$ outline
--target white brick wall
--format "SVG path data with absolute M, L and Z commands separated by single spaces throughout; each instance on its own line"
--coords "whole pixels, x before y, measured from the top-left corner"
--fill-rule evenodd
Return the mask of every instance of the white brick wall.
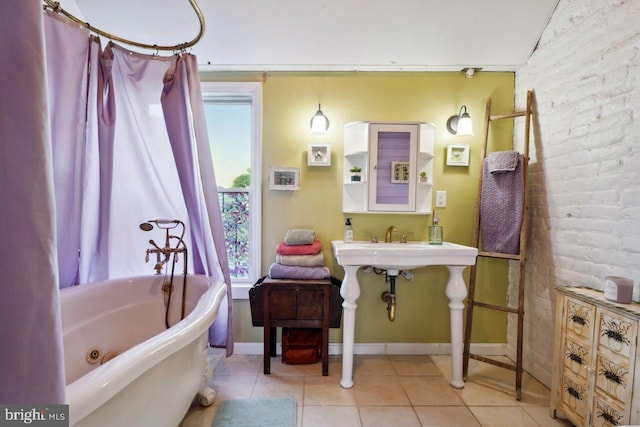
M 516 72 L 516 109 L 523 109 L 527 90 L 534 90 L 536 115 L 533 125 L 531 147 L 528 220 L 530 235 L 526 268 L 525 341 L 525 369 L 546 384 L 550 384 L 555 302 L 554 285 L 578 285 L 601 289 L 603 276 L 611 274 L 634 278 L 636 282 L 634 297 L 637 302 L 640 277 L 640 0 L 561 0 L 528 64 Z M 518 267 L 515 262 L 510 269 L 510 300 L 517 299 Z M 514 318 L 509 320 L 508 345 L 510 355 L 514 354 L 516 335 Z M 517 147 L 522 147 L 523 120 L 517 120 L 513 129 Z

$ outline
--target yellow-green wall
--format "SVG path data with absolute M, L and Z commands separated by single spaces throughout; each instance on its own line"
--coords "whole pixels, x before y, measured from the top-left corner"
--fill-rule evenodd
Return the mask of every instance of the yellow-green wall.
M 514 73 L 479 73 L 469 80 L 461 72 L 439 73 L 355 73 L 271 73 L 263 76 L 262 205 L 262 273 L 266 275 L 275 255 L 275 248 L 289 228 L 313 228 L 323 244 L 326 263 L 335 277 L 342 278 L 344 273 L 331 254 L 330 241 L 342 239 L 345 214 L 342 210 L 343 127 L 351 121 L 403 121 L 430 122 L 436 125 L 435 141 L 434 190 L 447 190 L 447 207 L 439 210 L 446 241 L 472 245 L 485 105 L 488 96 L 492 98 L 492 112 L 501 113 L 513 110 Z M 398 303 L 395 322 L 388 321 L 385 304 L 379 295 L 388 288 L 383 276 L 358 272 L 361 289 L 356 318 L 356 343 L 371 342 L 437 343 L 449 341 L 449 312 L 444 291 L 448 273 L 445 267 L 430 267 L 412 271 L 416 277 L 411 283 L 399 278 L 396 285 Z M 396 225 L 401 232 L 412 231 L 411 240 L 426 240 L 430 216 L 350 214 L 356 240 L 366 240 L 365 231 L 371 231 L 382 237 L 388 225 Z M 507 285 L 507 262 L 493 259 L 488 268 L 484 261 L 479 268 L 479 283 L 486 283 L 485 290 L 477 292 L 477 298 L 487 302 L 504 303 Z M 473 342 L 506 342 L 505 315 L 478 309 L 474 321 Z M 237 342 L 261 342 L 263 329 L 251 326 L 249 302 L 237 299 L 234 303 L 235 338 Z M 275 191 L 268 188 L 269 167 L 300 167 L 300 191 Z M 457 137 L 448 133 L 445 126 L 448 117 L 456 113 L 464 103 L 474 122 L 475 137 Z M 330 167 L 307 167 L 307 143 L 331 143 L 332 155 Z M 470 144 L 470 167 L 453 167 L 444 165 L 447 144 Z M 491 127 L 490 150 L 505 150 L 511 147 L 512 122 Z M 317 136 L 310 133 L 309 122 L 319 103 L 330 120 L 330 129 L 326 135 Z M 203 80 L 233 80 L 239 77 L 231 75 L 203 76 Z M 331 342 L 341 342 L 341 330 L 331 330 Z

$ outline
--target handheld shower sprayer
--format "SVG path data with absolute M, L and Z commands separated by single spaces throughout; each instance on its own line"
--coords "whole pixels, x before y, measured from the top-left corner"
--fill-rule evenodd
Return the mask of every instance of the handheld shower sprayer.
M 153 229 L 153 225 L 148 222 L 146 222 L 139 225 L 140 229 L 144 231 L 150 231 Z

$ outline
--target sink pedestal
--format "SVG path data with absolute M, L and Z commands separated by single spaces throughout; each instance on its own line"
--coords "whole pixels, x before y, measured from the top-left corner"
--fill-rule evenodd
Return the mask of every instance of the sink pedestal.
M 462 273 L 467 266 L 475 264 L 478 249 L 446 242 L 441 246 L 408 246 L 398 248 L 404 255 L 395 260 L 386 258 L 389 264 L 397 262 L 398 270 L 407 269 L 403 267 L 402 262 L 411 263 L 411 267 L 434 265 L 446 265 L 450 273 L 444 294 L 449 298 L 451 338 L 451 375 L 450 384 L 456 388 L 464 388 L 463 373 L 463 318 L 464 300 L 467 295 L 467 290 Z M 354 346 L 356 302 L 360 295 L 360 287 L 357 277 L 357 270 L 364 265 L 376 265 L 366 263 L 377 256 L 384 258 L 386 247 L 363 243 L 345 243 L 341 241 L 332 241 L 333 254 L 344 269 L 345 273 L 340 292 L 343 299 L 343 353 L 341 386 L 350 389 L 353 385 L 353 356 Z M 415 248 L 417 256 L 407 256 L 407 251 L 411 252 L 408 247 Z M 394 253 L 396 248 L 389 247 Z
M 351 388 L 353 385 L 353 356 L 355 325 L 355 313 L 357 306 L 356 301 L 360 295 L 360 289 L 357 277 L 357 272 L 360 266 L 345 266 L 345 275 L 341 287 L 340 293 L 343 299 L 343 353 L 341 386 L 345 388 Z

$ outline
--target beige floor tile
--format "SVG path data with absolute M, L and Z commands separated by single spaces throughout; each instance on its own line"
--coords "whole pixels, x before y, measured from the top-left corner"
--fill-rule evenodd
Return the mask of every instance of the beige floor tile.
M 566 419 L 556 418 L 552 418 L 550 414 L 550 407 L 544 407 L 526 406 L 522 408 L 542 427 L 558 427 L 562 426 L 569 427 L 573 427 L 572 423 Z
M 395 355 L 389 356 L 389 360 L 397 376 L 417 376 L 428 375 L 432 376 L 441 374 L 437 367 L 427 355 Z
M 313 376 L 309 377 L 305 377 L 304 392 L 304 405 L 320 406 L 322 405 L 345 406 L 356 406 L 355 394 L 353 389 L 345 389 L 340 386 L 339 382 L 334 377 Z
M 280 356 L 270 358 L 270 373 L 282 376 L 304 376 L 306 372 L 307 367 L 311 366 L 318 367 L 318 369 L 321 369 L 321 364 L 318 363 L 310 365 L 304 364 L 287 364 L 283 362 Z
M 503 384 L 507 387 L 515 387 L 515 375 L 514 371 L 472 359 L 469 359 L 468 379 L 474 378 L 485 379 L 492 382 Z M 451 372 L 451 359 L 450 355 L 430 355 L 430 357 L 436 367 L 445 378 L 450 378 Z M 503 356 L 490 356 L 496 360 L 506 362 L 513 362 Z
M 422 426 L 427 427 L 449 427 L 453 426 L 476 427 L 480 427 L 480 425 L 468 408 L 464 406 L 415 406 L 414 408 L 417 415 Z
M 353 388 L 355 393 L 356 401 L 358 405 L 369 405 L 396 406 L 411 405 L 398 377 L 389 375 L 391 376 L 362 376 L 358 378 Z
M 329 369 L 328 376 L 340 378 L 342 374 L 342 355 L 329 355 Z M 321 361 L 315 364 L 305 365 L 305 376 L 322 376 L 322 365 Z
M 395 372 L 391 363 L 386 355 L 355 355 L 353 365 L 353 374 L 354 378 L 365 375 L 374 375 L 378 376 L 395 375 Z
M 214 376 L 235 375 L 233 376 L 244 375 L 253 375 L 262 374 L 263 366 L 262 359 L 263 361 L 262 355 L 232 355 L 231 357 L 222 359 L 217 365 L 213 373 Z
M 567 420 L 551 418 L 549 414 L 549 389 L 527 373 L 523 377 L 523 393 L 521 402 L 515 401 L 515 376 L 513 372 L 490 364 L 470 360 L 469 374 L 464 389 L 454 389 L 449 385 L 451 359 L 449 355 L 354 355 L 354 387 L 346 390 L 339 385 L 342 372 L 342 355 L 330 355 L 329 376 L 322 376 L 321 363 L 302 365 L 283 364 L 279 356 L 271 359 L 271 375 L 263 375 L 262 355 L 235 355 L 227 359 L 219 349 L 209 351 L 209 361 L 215 372 L 209 382 L 217 394 L 214 405 L 206 409 L 194 404 L 178 427 L 209 427 L 213 421 L 218 403 L 230 399 L 293 397 L 297 403 L 297 427 L 308 427 L 338 425 L 342 427 L 375 426 L 463 426 L 468 427 L 488 426 L 492 427 L 513 426 L 571 427 Z
M 468 380 L 465 384 L 464 388 L 455 391 L 465 404 L 469 406 L 519 406 L 516 400 L 514 391 L 505 388 L 491 383 L 478 383 Z
M 407 394 L 412 405 L 433 405 L 438 406 L 463 405 L 462 401 L 451 386 L 446 379 L 440 376 L 425 376 L 423 377 L 400 377 L 400 381 L 404 389 Z
M 298 376 L 322 376 L 322 360 L 312 364 L 302 364 L 296 365 L 284 363 L 279 355 L 271 358 L 270 370 L 272 374 Z M 329 357 L 329 369 L 328 376 L 341 376 L 342 359 L 342 355 L 334 355 Z M 262 367 L 260 372 L 263 372 Z
M 522 406 L 534 406 L 538 407 L 547 406 L 550 404 L 550 389 L 530 375 L 526 373 L 523 377 L 522 393 L 521 400 L 519 403 Z
M 479 422 L 482 427 L 512 427 L 516 426 L 521 427 L 537 427 L 538 425 L 530 415 L 520 407 L 503 407 L 497 406 L 493 407 L 485 406 L 471 406 L 469 409 Z
M 420 423 L 416 414 L 411 406 L 360 406 L 359 409 L 361 421 L 363 427 L 386 427 L 393 426 L 412 427 L 414 426 L 419 427 Z
M 302 427 L 324 427 L 338 425 L 342 427 L 357 427 L 361 426 L 357 407 L 353 406 L 315 406 L 305 405 L 302 412 Z
M 536 401 L 538 406 L 543 403 L 534 398 L 537 394 L 531 393 L 526 395 L 526 399 L 519 402 L 516 399 L 516 390 L 515 383 L 508 383 L 500 381 L 495 378 L 474 375 L 467 378 L 464 388 L 460 390 L 460 394 L 466 398 L 465 403 L 469 405 L 482 405 L 505 406 L 524 404 L 525 401 L 532 404 Z M 475 398 L 485 399 L 480 401 Z M 523 395 L 525 391 L 523 388 Z
M 450 378 L 451 374 L 451 359 L 450 355 L 429 355 L 429 357 L 440 372 L 444 378 Z
M 225 400 L 234 399 L 250 398 L 254 387 L 257 380 L 257 376 L 243 375 L 234 376 L 228 375 L 222 375 L 220 376 L 213 376 L 209 382 L 209 385 L 215 390 L 216 394 L 214 405 L 216 405 Z
M 226 352 L 224 349 L 212 348 L 210 347 L 208 350 L 207 356 L 209 363 L 213 370 L 215 370 L 221 361 L 225 359 L 226 357 Z
M 267 375 L 258 376 L 250 398 L 256 399 L 265 398 L 279 398 L 290 397 L 295 399 L 298 404 L 302 404 L 303 398 L 304 380 L 304 376 L 284 376 L 273 374 Z
M 511 386 L 515 386 L 515 371 L 497 366 L 489 363 L 481 362 L 473 359 L 469 359 L 468 377 L 476 377 L 485 378 Z M 514 362 L 504 356 L 487 356 L 497 361 L 513 364 Z

